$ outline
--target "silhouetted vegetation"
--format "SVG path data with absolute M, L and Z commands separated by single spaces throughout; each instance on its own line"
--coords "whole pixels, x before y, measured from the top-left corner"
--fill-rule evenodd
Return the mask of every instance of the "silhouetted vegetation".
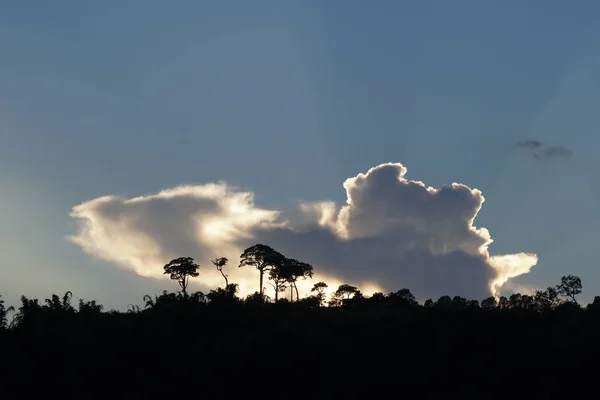
M 312 277 L 313 269 L 309 264 L 287 258 L 268 246 L 257 245 L 245 250 L 240 266 L 255 266 L 261 277 L 266 271 L 276 291 L 273 300 L 261 290 L 244 298 L 238 297 L 238 285 L 229 282 L 224 274 L 226 286 L 203 292 L 187 293 L 189 278 L 198 276 L 198 265 L 189 257 L 178 258 L 165 266 L 165 272 L 180 284 L 181 293 L 165 291 L 158 295 L 144 295 L 142 306 L 130 305 L 125 312 L 106 310 L 98 303 L 81 299 L 73 306 L 73 294 L 53 295 L 42 302 L 22 296 L 18 309 L 8 308 L 0 297 L 0 348 L 4 365 L 11 365 L 10 374 L 32 365 L 53 365 L 56 373 L 68 365 L 76 365 L 70 376 L 89 381 L 109 364 L 111 376 L 122 376 L 158 385 L 143 366 L 176 369 L 178 381 L 224 377 L 237 366 L 249 363 L 264 373 L 269 355 L 274 365 L 284 364 L 296 375 L 310 366 L 310 374 L 326 373 L 314 369 L 325 361 L 337 363 L 348 374 L 366 368 L 359 374 L 367 374 L 372 369 L 392 368 L 395 373 L 452 374 L 487 365 L 509 365 L 518 359 L 535 360 L 538 365 L 571 365 L 589 362 L 600 353 L 600 296 L 585 308 L 575 302 L 582 289 L 580 278 L 564 276 L 560 284 L 532 294 L 517 294 L 480 300 L 446 296 L 419 304 L 408 288 L 385 294 L 363 295 L 358 287 L 342 283 L 327 299 L 325 282 L 315 283 L 309 296 L 300 299 L 295 283 L 300 279 Z M 212 262 L 221 272 L 227 260 L 222 258 Z M 277 292 L 290 289 L 290 299 L 277 297 Z
M 229 284 L 228 280 L 228 276 L 223 272 L 223 267 L 227 264 L 228 260 L 228 259 L 224 257 L 220 257 L 212 260 L 211 261 L 216 267 L 223 277 L 225 281 L 225 287 L 228 287 Z
M 246 249 L 240 257 L 240 262 L 239 267 L 252 266 L 256 268 L 259 272 L 260 281 L 259 282 L 259 292 L 262 297 L 264 293 L 263 281 L 264 273 L 273 269 L 282 264 L 285 259 L 283 255 L 266 245 L 261 244 L 257 244 Z
M 176 280 L 179 284 L 182 290 L 184 296 L 187 296 L 187 287 L 189 283 L 189 277 L 196 277 L 200 274 L 197 271 L 199 267 L 194 261 L 194 259 L 190 257 L 182 257 L 173 260 L 164 266 L 164 274 L 169 274 L 172 280 Z

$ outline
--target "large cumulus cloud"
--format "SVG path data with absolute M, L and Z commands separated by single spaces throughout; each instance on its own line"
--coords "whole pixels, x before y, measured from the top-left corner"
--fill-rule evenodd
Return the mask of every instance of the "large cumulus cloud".
M 388 291 L 408 287 L 420 299 L 448 294 L 480 299 L 498 292 L 509 279 L 528 272 L 538 262 L 535 254 L 521 253 L 491 256 L 488 249 L 492 239 L 487 229 L 474 227 L 473 223 L 484 202 L 484 197 L 479 190 L 455 183 L 436 189 L 406 178 L 407 169 L 399 163 L 388 163 L 377 166 L 344 182 L 347 199 L 346 204 L 340 206 L 330 201 L 303 204 L 293 218 L 280 211 L 263 209 L 254 204 L 252 193 L 238 190 L 223 183 L 177 187 L 152 195 L 129 199 L 112 196 L 97 198 L 74 207 L 70 215 L 80 221 L 79 231 L 70 239 L 89 254 L 149 277 L 162 277 L 162 266 L 171 259 L 180 256 L 194 256 L 203 266 L 199 281 L 201 289 L 222 285 L 220 274 L 210 266 L 209 259 L 223 255 L 231 260 L 229 269 L 230 279 L 240 284 L 243 294 L 257 290 L 256 271 L 236 268 L 243 248 L 256 243 L 268 244 L 287 255 L 313 264 L 317 273 L 316 279 L 326 280 L 333 287 L 342 282 L 357 284 L 367 293 L 377 290 Z M 311 284 L 305 281 L 299 288 L 306 292 Z

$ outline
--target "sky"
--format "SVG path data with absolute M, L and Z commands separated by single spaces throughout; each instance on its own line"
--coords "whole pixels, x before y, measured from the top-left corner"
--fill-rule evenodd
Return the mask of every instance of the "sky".
M 230 257 L 229 274 L 247 294 L 259 286 L 256 271 L 237 269 L 237 258 L 245 246 L 263 241 L 290 256 L 310 262 L 329 285 L 356 283 L 365 293 L 409 288 L 421 299 L 457 294 L 481 299 L 497 289 L 499 293 L 525 292 L 556 285 L 564 275 L 575 274 L 583 280 L 583 303 L 600 294 L 600 273 L 596 265 L 600 159 L 598 155 L 600 116 L 600 3 L 578 0 L 576 8 L 561 1 L 378 1 L 376 7 L 363 1 L 191 1 L 126 0 L 98 2 L 65 0 L 61 2 L 4 2 L 0 7 L 0 294 L 13 305 L 21 294 L 42 299 L 71 289 L 75 298 L 97 299 L 108 308 L 123 309 L 129 304 L 142 304 L 142 295 L 177 286 L 162 276 L 162 266 L 177 256 L 193 256 L 202 265 L 196 288 L 207 291 L 223 283 L 208 261 L 215 256 Z

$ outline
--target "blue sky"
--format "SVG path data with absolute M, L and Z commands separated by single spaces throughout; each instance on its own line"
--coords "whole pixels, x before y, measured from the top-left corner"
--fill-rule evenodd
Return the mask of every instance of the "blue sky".
M 436 187 L 456 181 L 481 190 L 487 199 L 474 225 L 488 227 L 494 240 L 490 252 L 536 252 L 539 264 L 515 282 L 543 287 L 556 284 L 561 276 L 572 273 L 583 278 L 585 301 L 600 293 L 595 253 L 600 186 L 597 182 L 600 115 L 600 3 L 579 0 L 576 7 L 561 1 L 378 1 L 377 6 L 363 1 L 305 2 L 265 1 L 122 1 L 9 2 L 0 8 L 0 183 L 2 187 L 0 214 L 0 290 L 11 302 L 20 292 L 39 298 L 69 289 L 78 297 L 101 299 L 108 307 L 122 307 L 170 283 L 152 281 L 92 258 L 64 238 L 77 230 L 69 213 L 75 205 L 104 195 L 141 196 L 184 183 L 225 182 L 254 192 L 259 206 L 285 210 L 295 208 L 299 201 L 345 200 L 342 181 L 383 162 L 402 162 L 408 169 L 407 177 Z M 527 137 L 572 149 L 570 159 L 536 160 L 513 144 Z

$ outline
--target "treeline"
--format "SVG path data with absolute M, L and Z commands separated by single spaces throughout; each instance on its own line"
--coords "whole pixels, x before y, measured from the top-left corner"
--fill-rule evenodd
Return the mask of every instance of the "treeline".
M 0 363 L 4 380 L 17 379 L 32 368 L 42 369 L 44 373 L 34 379 L 52 378 L 96 385 L 101 374 L 110 374 L 112 384 L 134 385 L 143 382 L 145 388 L 176 385 L 185 386 L 186 382 L 212 382 L 256 374 L 260 380 L 268 379 L 297 384 L 321 375 L 337 379 L 339 374 L 367 379 L 365 375 L 392 371 L 399 376 L 471 377 L 501 366 L 507 371 L 524 369 L 523 360 L 535 360 L 536 365 L 584 365 L 595 361 L 600 352 L 600 296 L 584 308 L 576 302 L 582 290 L 581 279 L 571 275 L 563 277 L 558 285 L 530 295 L 515 294 L 505 297 L 478 300 L 446 296 L 419 303 L 409 289 L 366 296 L 355 286 L 342 284 L 328 296 L 326 282 L 316 282 L 309 296 L 299 297 L 296 285 L 297 280 L 311 278 L 313 269 L 309 264 L 284 257 L 266 245 L 255 245 L 242 254 L 240 267 L 253 267 L 259 271 L 258 282 L 263 289 L 244 297 L 239 296 L 237 284 L 229 282 L 226 258 L 213 259 L 213 264 L 222 274 L 225 285 L 207 292 L 188 292 L 189 279 L 199 276 L 199 266 L 189 257 L 178 258 L 166 264 L 163 271 L 179 284 L 180 291 L 143 296 L 143 305 L 129 305 L 126 311 L 106 310 L 95 300 L 74 300 L 71 292 L 51 296 L 43 301 L 22 296 L 20 305 L 10 308 L 0 299 Z M 264 274 L 275 291 L 272 298 L 263 293 Z M 289 290 L 289 298 L 276 295 Z M 529 376 L 536 371 L 526 366 Z
M 310 264 L 289 258 L 267 245 L 257 244 L 246 249 L 240 257 L 239 267 L 255 267 L 259 273 L 259 290 L 245 299 L 245 303 L 270 303 L 272 298 L 265 294 L 264 275 L 267 274 L 269 282 L 274 291 L 274 302 L 288 302 L 278 297 L 280 293 L 290 288 L 290 301 L 294 302 L 294 292 L 296 296 L 296 301 L 312 307 L 326 305 L 332 307 L 347 305 L 359 306 L 364 305 L 419 305 L 408 288 L 386 295 L 377 292 L 367 299 L 357 287 L 347 284 L 340 285 L 330 298 L 326 298 L 325 291 L 329 286 L 324 282 L 315 283 L 311 291 L 312 295 L 301 299 L 296 284 L 299 279 L 313 278 L 313 268 Z M 436 301 L 429 299 L 425 301 L 424 307 L 438 307 L 452 309 L 472 308 L 501 309 L 515 308 L 545 311 L 555 308 L 567 301 L 577 304 L 576 296 L 582 293 L 582 284 L 579 277 L 569 275 L 562 278 L 560 284 L 543 291 L 539 290 L 532 295 L 513 294 L 509 298 L 502 296 L 498 298 L 491 296 L 481 301 L 459 297 L 442 296 Z M 164 274 L 168 274 L 172 280 L 177 281 L 185 298 L 190 278 L 198 277 L 200 266 L 190 257 L 182 257 L 173 260 L 164 266 Z M 237 298 L 238 285 L 230 283 L 224 269 L 228 262 L 228 258 L 220 257 L 211 261 L 224 278 L 225 287 L 210 291 L 206 297 L 209 302 L 222 302 L 226 300 L 237 302 L 243 300 Z M 195 296 L 205 297 L 203 293 L 197 292 Z M 594 300 L 595 304 L 600 301 L 599 297 Z
M 318 282 L 313 285 L 310 296 L 300 298 L 296 284 L 299 279 L 313 278 L 313 268 L 310 264 L 286 257 L 269 246 L 257 244 L 243 251 L 239 267 L 255 267 L 259 273 L 259 290 L 243 298 L 238 296 L 238 284 L 230 283 L 225 268 L 229 260 L 224 257 L 213 259 L 212 263 L 223 276 L 225 285 L 205 293 L 198 291 L 188 294 L 189 279 L 199 276 L 200 266 L 190 257 L 181 257 L 173 260 L 164 266 L 164 273 L 179 284 L 181 290 L 178 294 L 165 291 L 159 295 L 143 297 L 144 306 L 129 305 L 126 312 L 110 311 L 104 313 L 104 307 L 95 300 L 79 300 L 77 304 L 72 304 L 72 291 L 61 296 L 54 294 L 42 302 L 22 296 L 20 307 L 6 306 L 0 294 L 0 329 L 11 329 L 18 330 L 24 327 L 42 324 L 55 317 L 62 319 L 88 318 L 102 314 L 112 316 L 124 314 L 128 315 L 166 310 L 189 309 L 223 309 L 279 306 L 292 303 L 296 309 L 334 308 L 339 307 L 358 309 L 388 308 L 405 310 L 434 309 L 451 311 L 472 310 L 514 310 L 544 313 L 560 308 L 585 310 L 577 303 L 577 296 L 583 291 L 580 278 L 572 275 L 564 276 L 557 286 L 537 291 L 531 295 L 515 293 L 509 296 L 489 297 L 480 301 L 459 296 L 442 296 L 436 300 L 429 299 L 420 305 L 408 288 L 386 294 L 377 292 L 369 296 L 364 296 L 358 287 L 342 283 L 328 298 L 326 294 L 327 282 Z M 274 299 L 267 295 L 263 286 L 265 273 L 274 291 Z M 600 310 L 600 295 L 584 309 L 592 311 Z M 290 288 L 290 299 L 278 297 L 280 293 Z
M 221 312 L 247 310 L 254 311 L 259 307 L 266 310 L 270 308 L 281 309 L 287 306 L 290 311 L 305 309 L 363 309 L 369 311 L 375 309 L 389 309 L 415 312 L 419 310 L 466 311 L 480 310 L 489 311 L 546 313 L 555 311 L 559 309 L 585 311 L 593 313 L 600 312 L 600 296 L 596 296 L 591 304 L 583 308 L 577 303 L 576 296 L 581 293 L 582 287 L 580 278 L 570 275 L 562 278 L 561 283 L 555 287 L 550 287 L 543 291 L 539 290 L 533 295 L 515 293 L 507 297 L 489 297 L 481 301 L 457 296 L 442 296 L 436 300 L 428 299 L 423 304 L 419 303 L 408 288 L 386 294 L 376 293 L 365 297 L 357 287 L 347 284 L 341 284 L 328 300 L 325 291 L 327 284 L 323 282 L 315 283 L 311 291 L 312 295 L 292 301 L 286 298 L 272 299 L 267 295 L 256 292 L 243 298 L 238 296 L 238 288 L 236 284 L 229 284 L 224 288 L 220 287 L 205 294 L 200 291 L 189 293 L 184 289 L 179 293 L 164 291 L 159 295 L 144 295 L 142 307 L 130 304 L 125 312 L 113 310 L 105 311 L 103 305 L 94 300 L 79 299 L 77 303 L 72 302 L 73 295 L 70 291 L 61 296 L 54 294 L 42 302 L 22 295 L 20 307 L 7 306 L 0 295 L 0 329 L 20 331 L 34 327 L 44 329 L 58 321 L 64 323 L 80 320 L 88 322 L 96 317 L 108 322 L 111 317 L 118 318 L 140 314 L 150 314 L 160 312 L 175 313 L 210 310 L 217 310 Z

